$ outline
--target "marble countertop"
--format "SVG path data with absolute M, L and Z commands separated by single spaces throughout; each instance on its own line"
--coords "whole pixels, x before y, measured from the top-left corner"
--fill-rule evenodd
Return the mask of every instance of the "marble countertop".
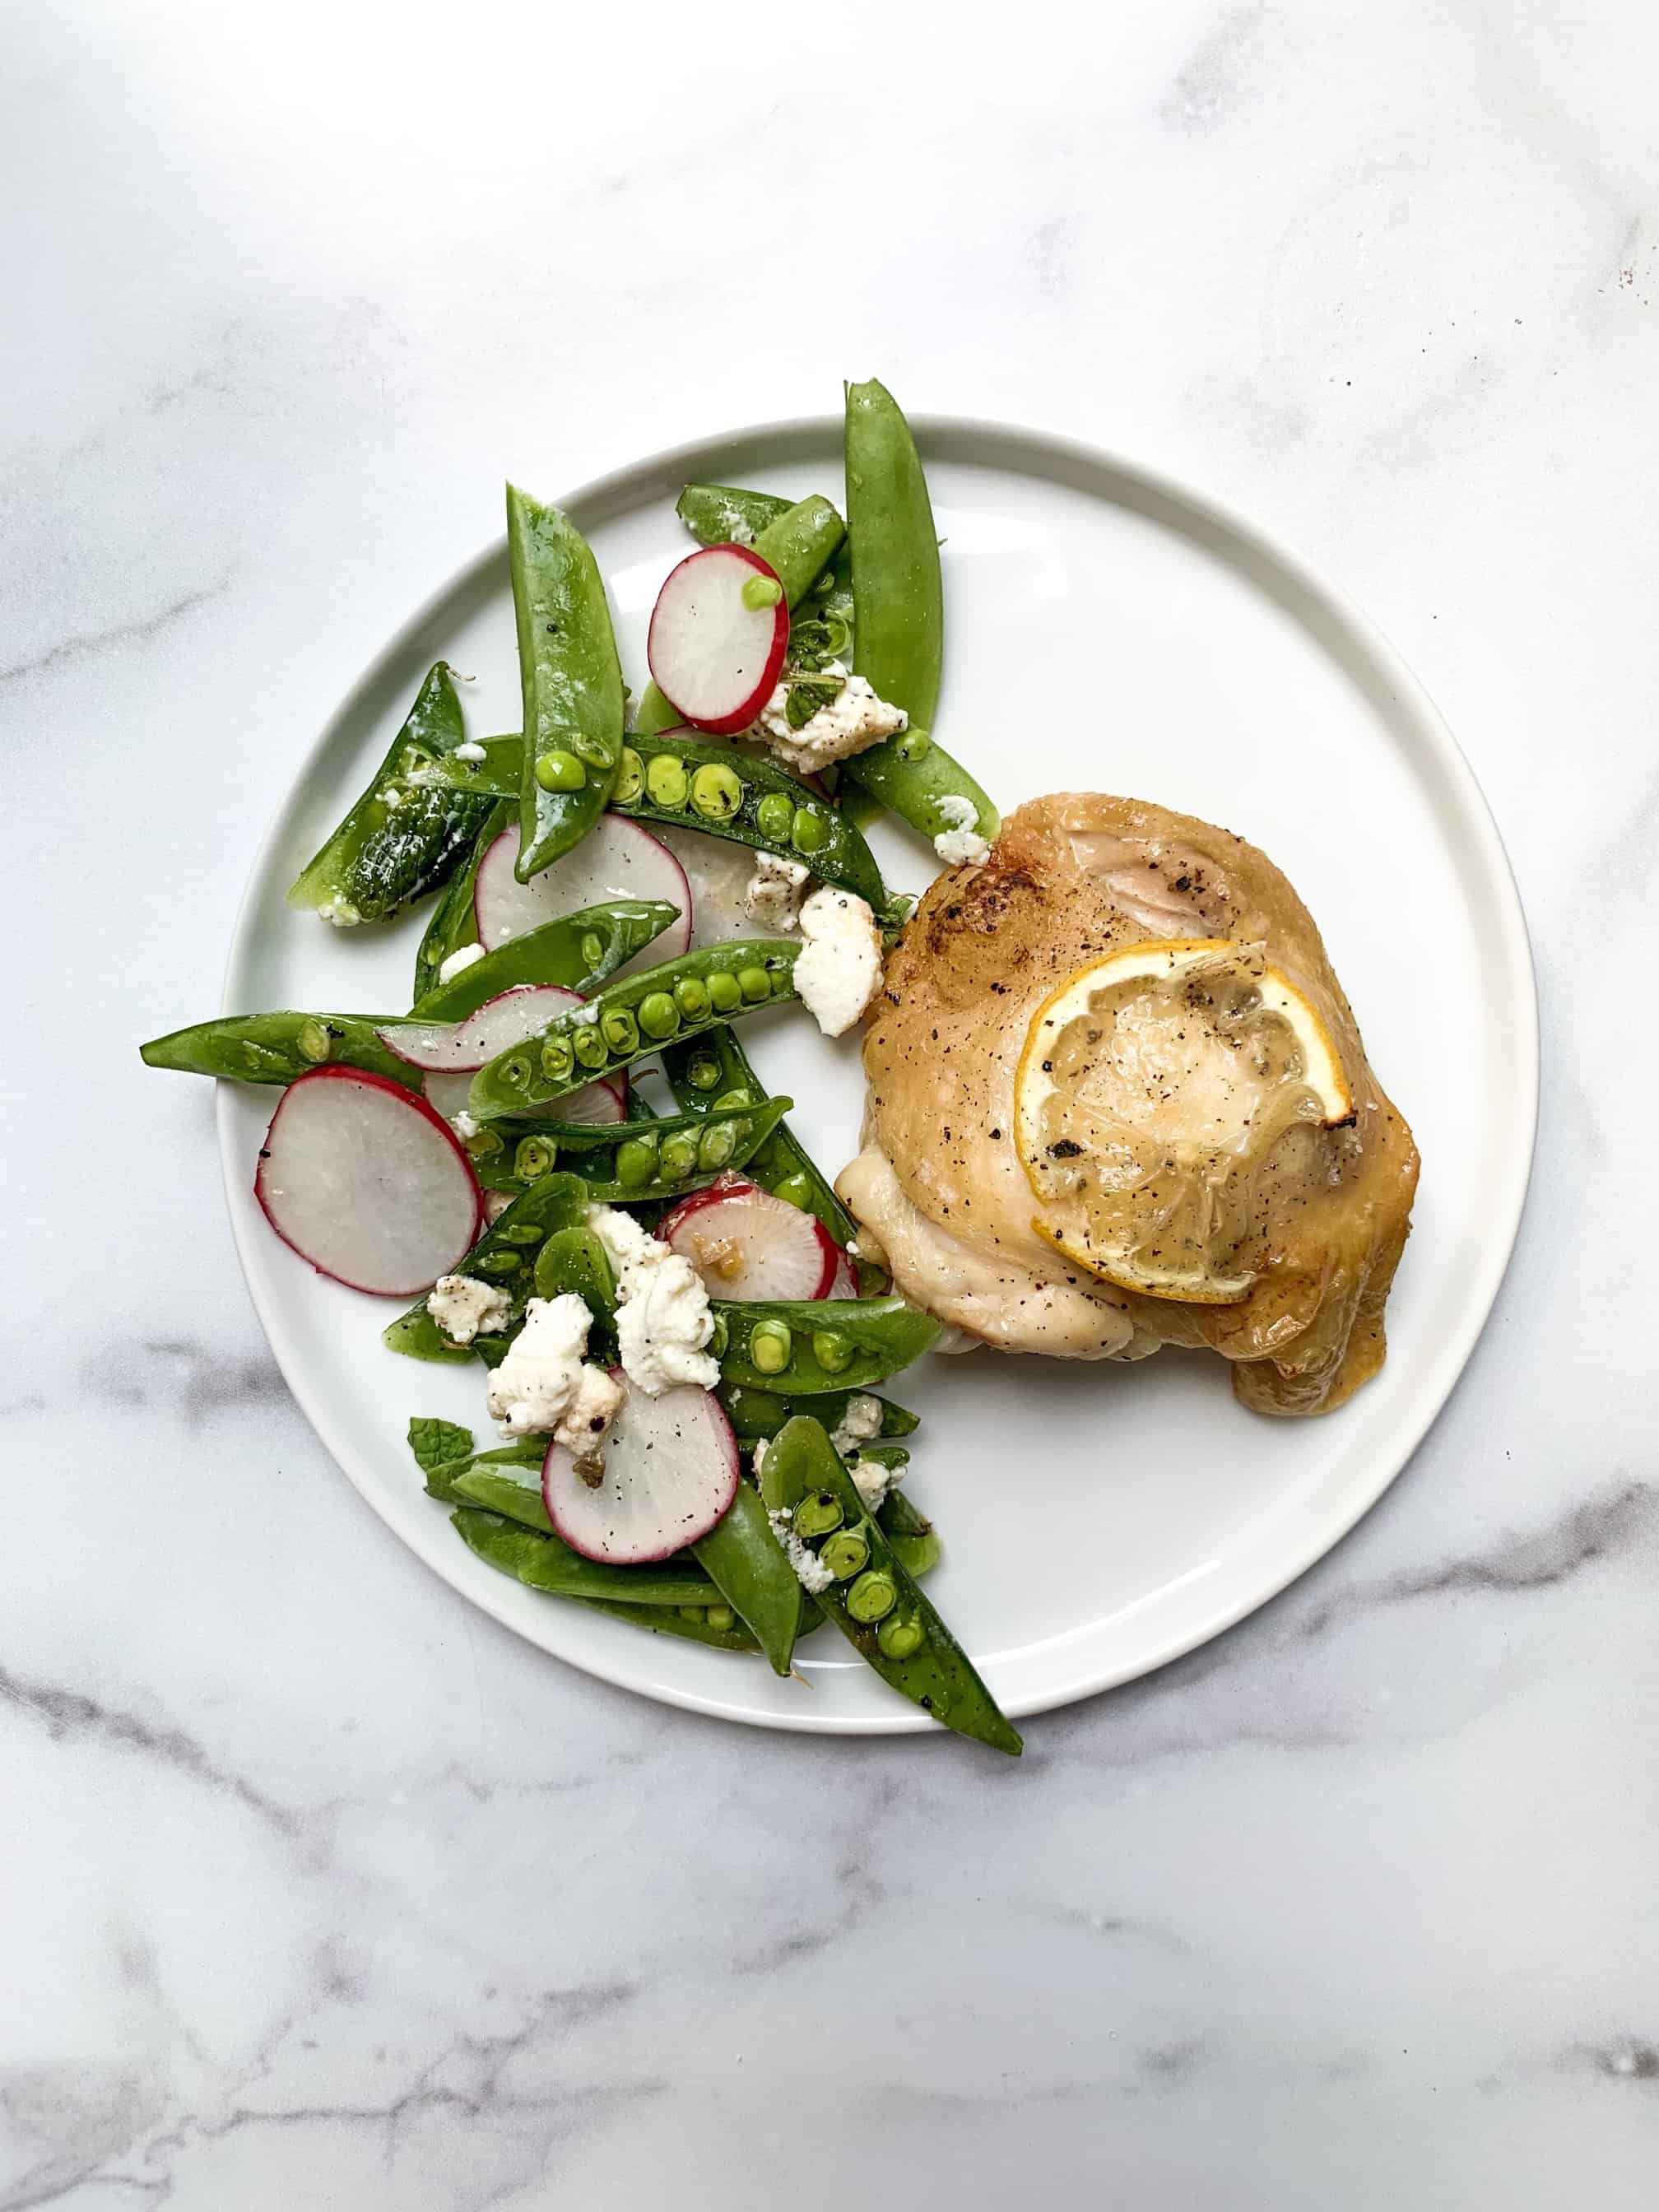
M 194 0 L 21 0 L 8 42 L 0 702 L 9 774 L 8 930 L 43 1103 L 13 1070 L 4 1407 L 7 1534 L 0 1551 L 0 2212 L 296 2212 L 677 2204 L 726 2212 L 916 2200 L 1316 2212 L 1651 2206 L 1659 2159 L 1659 1917 L 1654 1911 L 1658 1533 L 1646 1143 L 1658 715 L 1659 167 L 1650 117 L 1659 27 L 1634 5 L 1131 0 L 1011 39 L 1006 17 L 895 4 L 790 13 L 318 6 L 260 21 Z M 1399 644 L 1452 722 L 1508 839 L 1536 940 L 1547 1053 L 1538 1172 L 1514 1266 L 1463 1382 L 1403 1478 L 1336 1553 L 1242 1628 L 1149 1680 L 1029 1724 L 1026 1759 L 1006 1770 L 948 1743 L 764 1736 L 659 1709 L 548 1662 L 435 1583 L 341 1480 L 285 1393 L 243 1291 L 219 1197 L 209 1087 L 145 1078 L 131 1043 L 177 1021 L 181 978 L 210 1005 L 252 849 L 313 732 L 406 612 L 494 532 L 502 471 L 567 483 L 738 418 L 823 409 L 826 360 L 943 410 L 1012 417 L 1092 439 L 1224 495 L 1330 572 Z

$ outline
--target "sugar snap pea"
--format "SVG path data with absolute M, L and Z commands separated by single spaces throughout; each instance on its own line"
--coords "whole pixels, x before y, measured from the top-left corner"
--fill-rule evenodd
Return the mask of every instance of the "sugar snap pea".
M 548 1300 L 569 1293 L 582 1298 L 592 1317 L 587 1347 L 588 1358 L 611 1364 L 618 1356 L 615 1324 L 616 1285 L 611 1258 L 596 1232 L 584 1224 L 573 1224 L 550 1232 L 535 1255 L 534 1282 L 537 1295 Z
M 623 1618 L 661 1614 L 662 1619 L 641 1620 L 636 1623 L 680 1633 L 700 1629 L 695 1639 L 732 1650 L 755 1650 L 755 1639 L 732 1628 L 714 1629 L 708 1620 L 705 1608 L 719 1601 L 716 1588 L 699 1569 L 686 1574 L 672 1565 L 619 1568 L 587 1560 L 551 1534 L 544 1534 L 482 1508 L 463 1505 L 452 1514 L 452 1523 L 475 1554 L 528 1587 L 552 1595 L 620 1610 Z
M 323 911 L 343 923 L 383 920 L 453 874 L 489 807 L 451 792 L 411 787 L 411 780 L 423 766 L 449 755 L 465 739 L 465 724 L 451 670 L 441 660 L 428 672 L 409 715 L 367 788 L 287 894 L 291 906 Z
M 514 872 L 522 883 L 577 844 L 596 821 L 609 796 L 621 751 L 623 715 L 623 683 L 605 591 L 591 550 L 568 516 L 509 485 L 507 495 L 508 550 L 520 663 L 525 745 L 520 806 L 521 844 Z
M 766 1303 L 714 1301 L 715 1328 L 711 1346 L 726 1380 L 793 1398 L 858 1389 L 908 1367 L 936 1341 L 939 1324 L 896 1296 L 878 1299 Z
M 584 1006 L 556 1017 L 535 1036 L 497 1055 L 477 1073 L 471 1088 L 470 1111 L 482 1121 L 537 1113 L 570 1091 L 654 1052 L 677 1036 L 690 1036 L 762 1006 L 794 998 L 793 971 L 799 945 L 778 939 L 737 940 L 702 949 L 606 986 Z
M 664 901 L 618 900 L 591 906 L 548 921 L 483 956 L 416 1001 L 414 1015 L 426 1020 L 460 1021 L 500 992 L 522 985 L 556 984 L 586 996 L 666 928 L 679 909 Z
M 718 1387 L 718 1395 L 738 1438 L 748 1443 L 774 1437 L 796 1411 L 795 1406 L 774 1389 L 724 1381 Z M 845 1390 L 813 1395 L 811 1413 L 833 1431 L 842 1421 L 854 1396 L 868 1399 L 873 1393 Z M 875 1395 L 874 1401 L 881 1409 L 881 1438 L 895 1438 L 912 1433 L 919 1425 L 917 1415 L 888 1400 Z
M 559 1230 L 583 1225 L 588 1199 L 586 1185 L 575 1176 L 554 1174 L 532 1185 L 500 1215 L 453 1272 L 495 1283 L 511 1302 L 511 1318 L 506 1329 L 476 1338 L 471 1346 L 459 1346 L 441 1334 L 423 1297 L 384 1330 L 382 1340 L 389 1349 L 415 1358 L 438 1362 L 465 1362 L 477 1355 L 491 1366 L 498 1364 L 535 1289 L 537 1255 L 544 1241 Z
M 791 1672 L 793 1646 L 802 1627 L 803 1593 L 795 1572 L 774 1533 L 759 1493 L 746 1481 L 740 1481 L 732 1505 L 717 1526 L 690 1548 L 731 1606 L 753 1631 L 775 1674 L 786 1678 Z
M 932 736 L 942 672 L 943 594 L 936 530 L 922 466 L 908 423 L 894 399 L 879 381 L 847 386 L 845 429 L 848 516 L 855 607 L 854 666 L 882 698 L 907 710 L 911 727 L 844 763 L 844 774 L 931 840 L 957 824 L 939 805 L 943 798 L 966 799 L 975 805 L 978 834 L 994 838 L 1000 817 L 982 789 Z
M 785 504 L 743 540 L 772 567 L 783 586 L 787 602 L 792 610 L 805 598 L 842 544 L 846 530 L 840 514 L 828 500 L 816 495 L 793 505 Z M 648 735 L 672 727 L 683 719 L 653 683 L 647 686 L 635 719 L 635 730 Z
M 565 1124 L 537 1119 L 513 1119 L 486 1124 L 465 1142 L 479 1182 L 484 1188 L 517 1192 L 557 1168 L 581 1177 L 593 1202 L 633 1206 L 675 1199 L 711 1184 L 720 1174 L 741 1169 L 765 1142 L 793 1102 L 784 1098 L 764 1100 L 753 1109 L 716 1115 L 640 1119 L 617 1125 Z
M 793 611 L 788 665 L 817 665 L 832 657 L 849 662 L 854 634 L 854 606 L 850 544 L 845 538 L 810 591 L 791 603 Z M 705 546 L 723 542 L 754 543 L 789 507 L 777 496 L 738 488 L 690 483 L 684 489 L 676 510 L 699 542 Z M 855 824 L 883 811 L 879 805 L 854 792 L 846 811 Z M 860 799 L 866 805 L 863 816 L 855 810 Z
M 454 953 L 477 942 L 474 895 L 478 869 L 485 854 L 517 813 L 516 798 L 495 800 L 483 817 L 469 851 L 434 904 L 417 949 L 410 1000 L 416 1004 L 441 986 L 442 967 Z
M 936 1610 L 904 1567 L 877 1517 L 871 1516 L 823 1426 L 808 1415 L 790 1421 L 767 1449 L 761 1480 L 768 1508 L 791 1515 L 793 1531 L 834 1578 L 815 1594 L 817 1602 L 875 1672 L 945 1726 L 1012 1755 L 1021 1752 L 1022 1741 Z
M 422 1089 L 422 1072 L 395 1054 L 379 1036 L 380 1030 L 396 1026 L 408 1017 L 378 1017 L 282 1010 L 258 1015 L 218 1018 L 150 1041 L 140 1047 L 141 1058 L 149 1066 L 246 1082 L 285 1085 L 322 1064 L 344 1066 L 381 1075 L 415 1092 Z

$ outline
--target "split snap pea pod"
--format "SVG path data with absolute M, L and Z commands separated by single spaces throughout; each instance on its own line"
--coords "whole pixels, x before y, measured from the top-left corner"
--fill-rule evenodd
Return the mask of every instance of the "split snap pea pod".
M 587 996 L 648 944 L 677 917 L 678 909 L 665 901 L 617 900 L 586 908 L 549 921 L 507 941 L 456 973 L 447 983 L 439 983 L 415 1005 L 414 1015 L 427 1020 L 460 1021 L 499 993 L 522 985 L 558 985 Z
M 720 1362 L 723 1379 L 792 1398 L 862 1389 L 908 1366 L 938 1340 L 939 1325 L 898 1297 L 877 1299 L 793 1302 L 714 1302 L 715 1329 L 711 1348 Z
M 683 1636 L 726 1650 L 756 1650 L 755 1638 L 738 1622 L 706 1577 L 655 1567 L 612 1568 L 583 1559 L 555 1537 L 544 1536 L 482 1509 L 463 1506 L 452 1514 L 453 1525 L 477 1557 L 530 1588 L 593 1607 L 642 1626 Z
M 396 1027 L 406 1017 L 373 1017 L 283 1010 L 251 1016 L 223 1017 L 176 1031 L 142 1045 L 141 1058 L 150 1066 L 246 1082 L 285 1085 L 317 1066 L 331 1063 L 381 1075 L 416 1092 L 422 1089 L 422 1073 L 393 1053 L 379 1035 L 380 1030 Z
M 765 1142 L 793 1102 L 784 1098 L 765 1100 L 754 1109 L 714 1115 L 631 1121 L 619 1125 L 564 1124 L 537 1119 L 504 1121 L 483 1125 L 465 1145 L 483 1188 L 517 1192 L 557 1168 L 581 1177 L 593 1202 L 631 1206 L 672 1200 L 707 1187 L 723 1173 L 740 1170 Z
M 793 611 L 807 594 L 843 543 L 846 530 L 842 517 L 829 500 L 815 495 L 793 505 L 785 504 L 738 542 L 745 543 L 774 569 L 782 585 L 787 603 Z M 650 735 L 676 726 L 683 719 L 653 682 L 643 695 L 635 724 L 637 731 Z
M 441 1362 L 465 1362 L 476 1356 L 497 1365 L 535 1288 L 538 1253 L 545 1241 L 557 1231 L 584 1224 L 587 1198 L 586 1187 L 574 1175 L 550 1175 L 531 1187 L 492 1224 L 453 1272 L 495 1283 L 508 1296 L 513 1311 L 506 1329 L 476 1338 L 471 1346 L 457 1346 L 441 1334 L 422 1297 L 384 1330 L 382 1340 L 388 1348 L 410 1357 Z
M 736 1433 L 742 1441 L 768 1440 L 775 1436 L 797 1409 L 774 1389 L 722 1381 L 717 1393 Z M 868 1398 L 872 1393 L 845 1390 L 813 1395 L 812 1414 L 833 1431 L 842 1422 L 854 1397 Z M 917 1415 L 878 1395 L 873 1401 L 881 1408 L 881 1437 L 894 1438 L 911 1434 L 919 1425 Z
M 509 485 L 507 495 L 508 552 L 522 679 L 524 752 L 520 809 L 521 843 L 514 872 L 524 882 L 580 842 L 605 807 L 615 775 L 623 738 L 623 689 L 605 586 L 590 549 L 568 517 Z
M 677 1037 L 691 1036 L 763 1006 L 794 998 L 793 969 L 800 945 L 779 939 L 739 940 L 707 947 L 606 986 L 584 1006 L 557 1016 L 536 1035 L 500 1054 L 478 1072 L 471 1088 L 470 1111 L 482 1121 L 538 1113 L 571 1091 L 655 1052 Z
M 722 1114 L 764 1096 L 763 1087 L 729 1025 L 722 1025 L 689 1042 L 672 1043 L 661 1054 L 665 1074 L 678 1103 L 690 1115 Z M 845 1247 L 855 1234 L 857 1225 L 816 1164 L 787 1125 L 780 1125 L 747 1162 L 746 1172 L 757 1185 L 815 1216 L 837 1243 Z
M 944 1621 L 902 1564 L 878 1520 L 871 1515 L 820 1423 L 803 1415 L 789 1422 L 767 1450 L 762 1474 L 763 1496 L 769 1508 L 790 1514 L 793 1534 L 808 1547 L 832 1580 L 815 1593 L 816 1601 L 870 1666 L 899 1692 L 946 1727 L 1012 1755 L 1019 1753 L 1023 1742 Z
M 941 679 L 944 628 L 942 583 L 936 529 L 921 462 L 904 415 L 884 386 L 874 380 L 846 387 L 845 441 L 848 514 L 855 611 L 854 667 L 884 700 L 907 711 L 910 728 L 843 763 L 845 775 L 931 840 L 956 825 L 951 811 L 940 811 L 941 799 L 967 799 L 974 805 L 978 834 L 994 839 L 1000 819 L 984 791 L 932 737 Z
M 440 987 L 441 968 L 453 954 L 477 942 L 475 895 L 477 871 L 484 855 L 516 813 L 515 797 L 494 801 L 484 813 L 468 853 L 434 906 L 416 952 L 410 1002 L 417 1002 Z
M 732 1505 L 716 1527 L 690 1547 L 727 1602 L 752 1631 L 775 1673 L 785 1678 L 791 1673 L 793 1646 L 802 1627 L 802 1590 L 793 1569 L 773 1531 L 758 1492 L 745 1480 L 740 1480 Z
M 412 787 L 411 778 L 465 740 L 465 726 L 451 670 L 441 660 L 426 677 L 412 709 L 368 787 L 289 890 L 289 902 L 297 908 L 315 909 L 343 924 L 380 921 L 447 879 L 459 866 L 489 805 L 448 791 Z

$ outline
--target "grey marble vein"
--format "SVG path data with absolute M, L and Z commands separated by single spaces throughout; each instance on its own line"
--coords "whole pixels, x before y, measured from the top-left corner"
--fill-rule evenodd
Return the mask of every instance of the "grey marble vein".
M 88 657 L 129 647 L 149 645 L 184 617 L 219 600 L 230 589 L 234 576 L 228 573 L 216 583 L 183 593 L 149 615 L 70 635 L 23 659 L 0 667 L 0 690 L 82 665 Z

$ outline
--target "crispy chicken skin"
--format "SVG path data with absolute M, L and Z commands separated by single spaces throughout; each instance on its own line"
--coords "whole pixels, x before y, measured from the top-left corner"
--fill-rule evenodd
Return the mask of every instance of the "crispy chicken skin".
M 1073 1358 L 1137 1358 L 1162 1343 L 1210 1347 L 1231 1362 L 1235 1395 L 1261 1413 L 1308 1415 L 1336 1407 L 1383 1364 L 1383 1304 L 1407 1237 L 1419 1160 L 1410 1131 L 1370 1071 L 1355 1021 L 1310 916 L 1284 876 L 1260 851 L 1224 830 L 1146 802 L 1096 794 L 1060 794 L 1026 804 L 1010 818 L 985 866 L 949 870 L 926 893 L 891 958 L 863 1048 L 869 1096 L 864 1147 L 836 1186 L 869 1243 L 879 1245 L 903 1294 L 980 1343 Z M 1247 1297 L 1231 1305 L 1196 1305 L 1118 1289 L 1067 1264 L 1031 1226 L 1037 1204 L 1012 1142 L 1015 1072 L 1031 1017 L 1049 991 L 1089 961 L 1127 945 L 1154 938 L 1226 937 L 1255 945 L 1313 1001 L 1340 1052 L 1358 1109 L 1352 1127 L 1307 1131 Z

